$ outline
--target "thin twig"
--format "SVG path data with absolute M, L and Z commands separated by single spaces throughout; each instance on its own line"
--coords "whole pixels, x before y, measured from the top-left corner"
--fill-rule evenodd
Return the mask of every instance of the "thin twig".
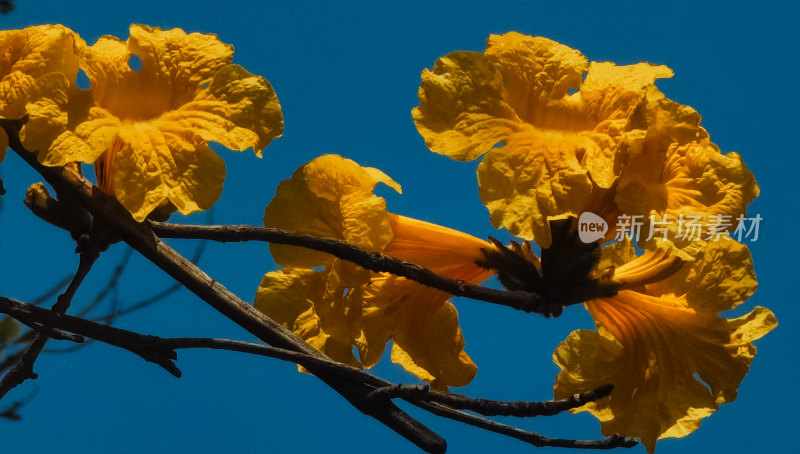
M 33 390 L 24 398 L 20 400 L 12 402 L 6 409 L 0 411 L 0 418 L 9 420 L 14 421 L 18 421 L 22 419 L 21 415 L 19 413 L 19 409 L 29 402 L 34 398 L 37 393 L 37 388 L 33 388 Z
M 13 353 L 5 353 L 6 355 L 4 359 L 0 363 L 0 373 L 1 373 L 8 369 L 18 362 L 21 357 L 24 353 L 24 350 L 20 349 L 20 350 Z
M 567 410 L 573 409 L 607 396 L 613 391 L 613 385 L 607 384 L 585 393 L 576 394 L 565 399 L 536 402 L 526 401 L 502 401 L 486 399 L 478 399 L 459 394 L 446 393 L 432 390 L 426 385 L 398 385 L 380 388 L 372 392 L 370 397 L 376 399 L 388 399 L 401 398 L 405 400 L 415 399 L 444 404 L 455 409 L 468 410 L 476 412 L 486 416 L 514 416 L 518 417 L 551 416 Z
M 66 287 L 72 280 L 73 276 L 72 275 L 68 275 L 45 292 L 33 300 L 30 304 L 39 305 L 49 300 L 60 291 Z
M 449 408 L 442 404 L 416 400 L 411 400 L 410 403 L 437 415 L 520 440 L 538 447 L 552 447 L 586 449 L 612 449 L 622 447 L 628 448 L 639 444 L 634 439 L 618 435 L 614 435 L 601 440 L 575 440 L 546 437 L 534 432 L 527 431 L 478 416 Z
M 11 390 L 26 380 L 38 378 L 33 369 L 34 364 L 49 339 L 48 335 L 39 332 L 18 360 L 0 380 L 0 400 Z M 78 268 L 75 275 L 67 288 L 57 299 L 53 307 L 53 311 L 58 314 L 63 314 L 69 307 L 76 291 L 90 270 L 99 254 L 91 247 L 87 247 L 80 255 Z

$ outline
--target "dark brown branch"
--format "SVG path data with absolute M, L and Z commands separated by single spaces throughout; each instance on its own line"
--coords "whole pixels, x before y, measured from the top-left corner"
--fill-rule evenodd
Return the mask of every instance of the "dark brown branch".
M 565 399 L 536 402 L 526 401 L 503 401 L 484 399 L 478 399 L 459 394 L 444 393 L 430 389 L 428 385 L 398 385 L 380 388 L 372 392 L 370 396 L 375 399 L 388 399 L 401 398 L 405 400 L 415 399 L 444 404 L 454 409 L 469 410 L 487 416 L 514 416 L 518 417 L 551 416 L 570 409 L 576 408 L 609 395 L 613 389 L 612 385 L 608 384 L 586 393 L 576 394 Z
M 468 284 L 462 281 L 445 278 L 423 267 L 389 256 L 378 253 L 369 253 L 355 246 L 337 240 L 290 233 L 279 230 L 247 225 L 218 225 L 214 226 L 174 224 L 151 222 L 152 229 L 160 238 L 206 239 L 215 241 L 226 242 L 260 241 L 298 246 L 325 252 L 344 260 L 350 261 L 371 271 L 391 273 L 443 291 L 455 295 L 506 306 L 527 312 L 551 314 L 553 305 L 560 307 L 565 302 L 547 302 L 534 293 L 519 291 L 504 291 Z

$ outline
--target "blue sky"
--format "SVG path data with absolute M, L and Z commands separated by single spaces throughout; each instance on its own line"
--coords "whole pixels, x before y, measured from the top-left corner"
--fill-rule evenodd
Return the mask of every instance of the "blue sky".
M 794 269 L 798 236 L 797 143 L 792 134 L 798 123 L 798 10 L 787 2 L 720 2 L 716 5 L 669 1 L 657 6 L 631 2 L 545 2 L 275 2 L 163 1 L 109 2 L 17 0 L 17 11 L 0 18 L 3 29 L 46 23 L 64 23 L 91 43 L 106 33 L 126 38 L 129 23 L 215 33 L 237 49 L 233 61 L 272 81 L 283 107 L 286 134 L 268 147 L 260 161 L 250 153 L 220 152 L 228 164 L 228 178 L 214 214 L 216 223 L 259 223 L 278 183 L 300 165 L 323 153 L 337 153 L 386 172 L 405 187 L 402 196 L 383 190 L 390 211 L 443 224 L 483 237 L 497 235 L 478 197 L 474 163 L 458 163 L 427 151 L 411 120 L 421 70 L 452 50 L 482 50 L 488 34 L 510 31 L 546 36 L 582 51 L 591 60 L 624 64 L 646 61 L 670 66 L 677 75 L 657 84 L 669 97 L 699 110 L 714 142 L 724 151 L 739 151 L 759 182 L 762 194 L 748 209 L 763 216 L 759 241 L 750 244 L 761 288 L 736 314 L 764 304 L 775 312 L 781 325 L 757 344 L 759 352 L 735 402 L 724 406 L 687 439 L 659 441 L 657 453 L 716 451 L 730 453 L 787 451 L 798 422 L 796 334 L 799 330 Z M 60 451 L 66 453 L 211 452 L 415 452 L 414 446 L 356 410 L 312 376 L 298 374 L 293 365 L 229 352 L 180 351 L 178 365 L 185 375 L 179 380 L 128 352 L 94 344 L 74 354 L 42 356 L 36 366 L 40 378 L 13 391 L 10 401 L 37 392 L 18 423 L 0 421 L 3 453 Z M 551 360 L 552 349 L 574 329 L 593 326 L 582 307 L 574 307 L 555 320 L 471 301 L 457 300 L 468 351 L 479 367 L 478 377 L 462 391 L 477 397 L 538 400 L 550 398 L 556 369 Z M 21 203 L 27 185 L 39 180 L 12 152 L 0 168 L 6 190 L 0 214 L 0 294 L 31 301 L 52 283 L 73 272 L 78 260 L 67 234 L 35 219 Z M 185 290 L 153 306 L 118 320 L 118 327 L 164 336 L 250 337 Z M 210 244 L 200 264 L 213 277 L 247 300 L 251 300 L 262 275 L 274 267 L 264 244 Z M 448 440 L 451 452 L 530 451 L 530 446 L 410 410 Z M 116 295 L 128 305 L 171 284 L 159 270 L 134 255 Z M 600 425 L 588 414 L 510 421 L 549 436 L 598 438 Z M 92 299 L 121 258 L 124 246 L 116 245 L 100 260 L 76 299 Z M 412 379 L 386 360 L 374 372 L 395 382 Z M 194 243 L 171 243 L 190 255 Z M 203 223 L 205 213 L 188 220 Z

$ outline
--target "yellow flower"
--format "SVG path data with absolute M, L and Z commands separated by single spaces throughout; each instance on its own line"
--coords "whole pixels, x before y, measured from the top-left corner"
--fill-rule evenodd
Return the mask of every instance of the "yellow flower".
M 383 273 L 373 273 L 324 253 L 290 246 L 270 245 L 274 260 L 287 268 L 265 274 L 256 295 L 255 307 L 292 330 L 312 345 L 335 359 L 352 365 L 370 367 L 380 360 L 387 341 L 393 338 L 392 360 L 410 372 L 440 388 L 466 385 L 474 376 L 477 368 L 466 353 L 455 307 L 447 300 L 449 295 L 405 279 Z M 378 169 L 360 167 L 356 162 L 333 155 L 327 155 L 316 159 L 297 170 L 291 179 L 283 182 L 265 212 L 265 225 L 289 231 L 345 241 L 368 251 L 382 252 L 428 268 L 441 275 L 471 283 L 480 283 L 493 273 L 478 267 L 475 261 L 483 257 L 481 249 L 493 247 L 488 243 L 452 229 L 386 212 L 385 201 L 372 193 L 376 183 L 383 182 L 399 191 L 400 186 Z M 354 345 L 359 353 L 359 360 L 353 354 Z
M 740 214 L 758 191 L 752 176 L 735 153 L 722 155 L 700 125 L 700 116 L 691 108 L 666 99 L 654 85 L 656 79 L 673 76 L 670 68 L 641 63 L 621 67 L 609 62 L 589 62 L 580 52 L 542 37 L 531 37 L 512 32 L 489 37 L 484 53 L 459 51 L 438 59 L 432 70 L 423 70 L 419 96 L 421 104 L 411 112 L 418 129 L 430 149 L 459 160 L 473 160 L 486 153 L 478 168 L 479 191 L 495 225 L 547 248 L 551 242 L 548 220 L 576 216 L 590 210 L 613 224 L 620 213 L 650 215 L 651 210 L 703 214 Z
M 41 157 L 45 165 L 58 166 L 74 161 L 94 163 L 99 187 L 112 194 L 140 221 L 160 205 L 170 203 L 182 213 L 186 214 L 209 208 L 220 196 L 225 173 L 224 161 L 208 147 L 208 142 L 217 142 L 233 150 L 243 150 L 252 147 L 258 156 L 270 141 L 282 133 L 282 114 L 275 93 L 267 80 L 231 63 L 234 48 L 221 42 L 215 35 L 187 34 L 181 29 L 165 30 L 132 24 L 127 42 L 106 35 L 84 51 L 82 65 L 90 80 L 92 101 L 86 119 L 58 136 Z M 141 62 L 141 69 L 135 71 L 128 63 L 135 55 Z
M 488 153 L 479 166 L 478 175 L 481 196 L 495 226 L 508 228 L 512 233 L 526 239 L 535 239 L 543 248 L 550 244 L 548 219 L 579 215 L 592 197 L 593 187 L 611 188 L 616 178 L 619 143 L 630 132 L 629 121 L 656 79 L 673 75 L 669 68 L 641 63 L 629 66 L 617 66 L 611 63 L 589 63 L 580 52 L 545 38 L 527 36 L 512 32 L 501 36 L 491 35 L 485 52 L 454 52 L 438 60 L 432 71 L 424 70 L 419 95 L 421 103 L 412 113 L 419 132 L 432 150 L 460 160 L 471 160 Z M 588 71 L 584 82 L 581 77 Z
M 669 229 L 668 238 L 679 247 L 686 249 L 694 239 L 706 239 L 713 224 L 725 222 L 728 227 L 720 229 L 720 234 L 737 227 L 737 218 L 746 216 L 746 208 L 759 194 L 759 188 L 753 176 L 736 152 L 722 154 L 717 146 L 711 142 L 707 131 L 700 126 L 701 117 L 694 109 L 668 99 L 653 87 L 639 119 L 641 128 L 647 128 L 647 134 L 629 142 L 627 161 L 618 178 L 614 203 L 622 213 L 644 215 L 648 231 L 651 214 L 655 220 L 665 222 Z M 682 221 L 697 223 L 700 232 L 695 236 L 686 231 L 677 231 Z
M 0 117 L 14 119 L 22 117 L 27 113 L 26 106 L 32 91 L 50 92 L 54 85 L 60 85 L 55 80 L 64 79 L 67 83 L 75 81 L 79 69 L 78 55 L 79 49 L 86 44 L 73 32 L 62 25 L 41 25 L 18 30 L 0 30 Z M 4 131 L 0 131 L 0 162 L 4 158 L 8 143 L 8 138 Z M 26 146 L 30 146 L 30 141 L 24 140 L 24 132 L 23 141 Z M 24 129 L 31 130 L 31 123 Z
M 598 268 L 610 267 L 616 279 L 626 287 L 615 296 L 587 301 L 586 306 L 598 326 L 598 331 L 579 330 L 572 333 L 554 352 L 554 361 L 563 371 L 557 376 L 554 391 L 558 399 L 608 383 L 615 387 L 610 396 L 582 407 L 577 411 L 589 411 L 601 421 L 602 433 L 609 435 L 615 433 L 639 437 L 650 453 L 659 438 L 686 436 L 699 427 L 701 419 L 713 413 L 720 404 L 733 401 L 739 384 L 748 371 L 756 352 L 752 343 L 778 325 L 774 315 L 767 308 L 757 307 L 749 313 L 733 320 L 721 317 L 717 313 L 737 307 L 756 290 L 756 282 L 748 249 L 732 240 L 704 243 L 700 256 L 667 278 L 653 283 L 653 278 L 672 266 L 669 254 L 654 251 L 636 259 L 630 240 L 604 248 L 604 258 Z

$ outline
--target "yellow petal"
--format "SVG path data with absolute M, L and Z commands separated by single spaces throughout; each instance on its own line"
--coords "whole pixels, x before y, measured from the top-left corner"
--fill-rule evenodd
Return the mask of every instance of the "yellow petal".
M 28 150 L 40 152 L 38 156 L 41 160 L 47 155 L 50 147 L 61 134 L 75 127 L 88 119 L 91 102 L 90 92 L 72 86 L 66 76 L 60 73 L 51 73 L 37 79 L 29 92 L 26 109 L 30 118 L 21 134 L 22 142 Z M 73 154 L 77 150 L 69 149 L 60 154 Z M 70 161 L 62 156 L 56 159 L 65 163 Z
M 351 292 L 342 279 L 343 268 L 352 267 L 352 264 L 339 262 L 323 271 L 289 268 L 266 274 L 257 292 L 254 304 L 256 308 L 293 331 L 311 345 L 336 360 L 355 366 L 361 366 L 352 354 L 354 340 L 358 333 L 357 325 L 360 319 L 360 300 L 356 292 Z
M 194 148 L 182 149 L 172 137 L 145 123 L 124 126 L 119 129 L 120 138 L 125 145 L 116 155 L 112 172 L 114 192 L 117 198 L 132 214 L 137 221 L 144 220 L 151 211 L 168 200 L 184 215 L 209 208 L 218 198 L 221 192 L 225 174 L 225 162 L 204 144 Z
M 207 147 L 212 140 L 238 151 L 252 146 L 257 154 L 274 138 L 280 135 L 283 127 L 280 106 L 270 83 L 231 63 L 233 49 L 213 35 L 187 33 L 179 29 L 168 30 L 132 24 L 127 43 L 107 35 L 84 52 L 84 66 L 91 83 L 92 106 L 85 121 L 75 124 L 80 115 L 70 111 L 59 114 L 54 107 L 64 102 L 55 99 L 37 105 L 37 115 L 66 130 L 54 139 L 42 159 L 46 165 L 62 165 L 74 161 L 97 163 L 98 184 L 106 192 L 113 193 L 132 213 L 135 219 L 142 220 L 155 208 L 169 202 L 184 214 L 207 209 L 219 198 L 225 174 L 223 161 Z M 130 65 L 133 57 L 141 59 L 141 68 L 135 71 Z M 62 110 L 67 110 L 74 100 L 70 99 Z
M 98 159 L 110 146 L 119 133 L 121 121 L 103 109 L 92 107 L 87 120 L 81 123 L 72 131 L 68 130 L 59 135 L 53 142 L 48 150 L 41 156 L 42 164 L 50 166 L 62 166 L 69 162 L 77 161 L 91 163 Z
M 283 118 L 280 104 L 270 83 L 262 77 L 250 73 L 239 65 L 228 65 L 219 70 L 214 76 L 207 90 L 199 94 L 196 101 L 183 106 L 178 117 L 195 115 L 200 112 L 207 112 L 215 116 L 211 118 L 199 117 L 203 120 L 217 123 L 224 131 L 210 127 L 198 129 L 204 140 L 218 142 L 231 149 L 242 150 L 252 147 L 258 156 L 265 147 L 275 138 L 280 137 L 283 131 Z
M 28 27 L 22 30 L 8 30 L 0 31 L 0 49 L 5 50 L 0 56 L 0 77 L 4 77 L 13 72 L 17 71 L 38 78 L 48 73 L 55 72 L 63 73 L 69 81 L 74 81 L 78 71 L 78 55 L 85 44 L 81 38 L 71 30 L 60 24 Z
M 386 342 L 394 338 L 392 360 L 402 366 L 409 372 L 441 389 L 451 386 L 464 386 L 474 378 L 477 368 L 464 350 L 464 341 L 458 323 L 458 316 L 455 308 L 447 299 L 447 294 L 395 276 L 383 275 L 372 279 L 364 299 L 364 314 L 362 318 L 362 328 L 364 335 L 364 344 L 360 349 L 363 364 L 369 367 L 379 360 Z
M 522 121 L 547 128 L 551 123 L 558 124 L 562 118 L 550 118 L 554 112 L 563 112 L 562 107 L 550 108 L 554 103 L 564 102 L 569 95 L 568 90 L 578 88 L 581 84 L 583 74 L 587 69 L 587 59 L 579 52 L 566 46 L 543 37 L 532 37 L 513 32 L 502 35 L 493 35 L 488 39 L 485 54 L 494 67 L 498 67 L 502 75 L 503 99 L 507 102 Z
M 653 295 L 672 294 L 685 294 L 692 308 L 713 312 L 720 312 L 735 308 L 750 297 L 758 287 L 750 253 L 747 247 L 732 240 L 720 240 L 706 243 L 692 263 L 687 264 L 678 272 L 663 281 L 648 285 L 648 293 Z
M 501 75 L 483 54 L 473 52 L 454 52 L 437 60 L 432 71 L 426 69 L 422 73 L 422 81 L 418 95 L 421 104 L 412 111 L 412 117 L 426 144 L 431 150 L 459 160 L 471 160 L 478 157 L 506 138 L 518 128 L 519 120 L 510 106 L 503 100 Z
M 390 241 L 392 234 L 386 215 L 385 200 L 371 193 L 376 184 L 381 181 L 395 183 L 388 178 L 378 179 L 376 173 L 367 171 L 351 160 L 335 155 L 325 155 L 310 162 L 298 169 L 289 180 L 285 180 L 279 185 L 275 197 L 265 209 L 264 222 L 266 227 L 325 238 L 343 240 L 369 251 L 380 251 Z M 309 267 L 330 263 L 332 259 L 330 255 L 297 247 L 280 245 L 270 245 L 270 250 L 276 262 L 284 266 Z
M 632 291 L 621 291 L 616 297 L 588 301 L 587 307 L 600 328 L 600 334 L 572 336 L 556 352 L 555 360 L 563 370 L 556 381 L 555 396 L 560 398 L 610 382 L 616 386 L 610 397 L 586 406 L 579 411 L 588 410 L 600 418 L 603 434 L 619 433 L 640 438 L 649 452 L 653 451 L 657 439 L 667 437 L 683 437 L 699 427 L 701 419 L 716 411 L 718 404 L 735 400 L 737 387 L 748 371 L 755 352 L 752 342 L 774 328 L 777 323 L 772 313 L 761 307 L 744 316 L 733 320 L 722 319 L 712 312 L 694 310 L 683 298 L 667 295 L 656 297 Z
M 673 76 L 672 70 L 664 65 L 658 66 L 647 63 L 640 63 L 633 65 L 618 66 L 609 62 L 591 62 L 586 78 L 580 89 L 581 99 L 587 111 L 594 112 L 597 118 L 604 119 L 597 125 L 593 127 L 596 132 L 604 132 L 612 136 L 617 136 L 627 127 L 634 110 L 644 101 L 649 90 L 658 78 L 669 78 Z
M 593 186 L 587 171 L 581 164 L 577 155 L 578 151 L 591 146 L 592 142 L 573 135 L 566 136 L 556 133 L 542 133 L 531 130 L 513 136 L 502 151 L 489 153 L 478 167 L 478 178 L 481 198 L 490 213 L 493 226 L 506 228 L 513 234 L 524 239 L 535 240 L 541 247 L 548 247 L 551 242 L 548 219 L 570 216 L 579 216 L 590 200 Z
M 304 312 L 311 308 L 313 300 L 319 298 L 320 294 L 312 289 L 321 287 L 323 274 L 319 272 L 305 269 L 286 268 L 265 274 L 255 294 L 254 307 L 285 327 L 289 329 L 294 329 L 297 318 Z
M 96 103 L 120 118 L 139 121 L 155 119 L 162 114 L 176 109 L 194 99 L 206 83 L 214 77 L 215 73 L 231 62 L 233 51 L 232 47 L 221 42 L 216 36 L 196 33 L 187 34 L 181 29 L 163 30 L 142 25 L 131 25 L 130 37 L 126 43 L 114 37 L 106 36 L 89 48 L 85 58 L 86 71 L 90 80 Z M 137 72 L 129 66 L 129 61 L 134 54 L 141 60 L 141 68 Z
M 20 118 L 27 113 L 26 104 L 33 91 L 49 91 L 59 84 L 52 81 L 60 77 L 65 79 L 65 85 L 75 81 L 78 69 L 78 56 L 85 44 L 79 36 L 62 25 L 44 25 L 31 27 L 21 30 L 0 30 L 0 99 L 0 116 L 7 118 Z M 34 134 L 47 134 L 50 139 L 62 131 L 55 132 L 44 122 L 38 121 L 40 112 L 34 107 L 31 121 L 24 127 L 21 135 L 26 146 L 34 150 L 46 148 L 39 142 L 32 141 L 30 137 Z M 3 159 L 9 142 L 4 131 L 0 131 L 0 163 Z M 24 140 L 26 130 L 36 131 L 28 135 L 28 140 Z

